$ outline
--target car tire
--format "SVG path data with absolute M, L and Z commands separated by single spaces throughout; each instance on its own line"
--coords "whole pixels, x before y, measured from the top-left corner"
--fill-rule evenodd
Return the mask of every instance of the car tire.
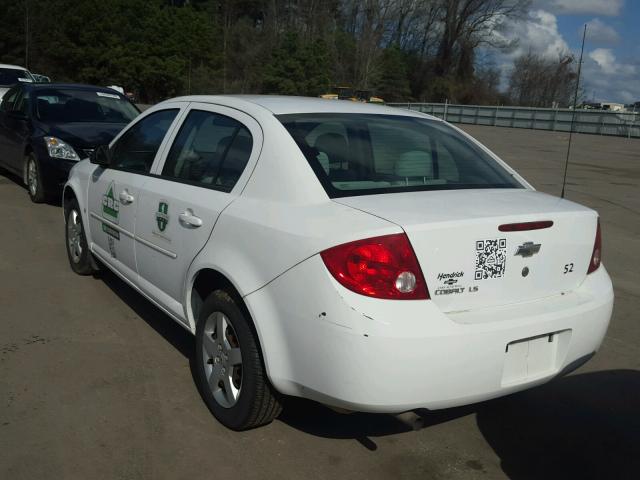
M 47 197 L 42 178 L 40 164 L 37 158 L 33 152 L 30 152 L 25 159 L 25 181 L 30 199 L 35 203 L 42 203 L 46 201 Z
M 209 295 L 202 306 L 196 330 L 195 372 L 196 382 L 203 398 L 213 415 L 224 425 L 233 430 L 246 430 L 270 423 L 281 411 L 279 396 L 267 378 L 256 334 L 247 315 L 226 291 L 218 290 Z
M 97 270 L 93 261 L 92 255 L 89 250 L 82 220 L 80 208 L 76 199 L 72 199 L 65 207 L 65 241 L 67 253 L 70 265 L 73 271 L 80 275 L 93 275 Z

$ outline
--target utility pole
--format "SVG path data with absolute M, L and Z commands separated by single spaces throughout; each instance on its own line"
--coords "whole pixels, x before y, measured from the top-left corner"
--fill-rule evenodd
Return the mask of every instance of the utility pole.
M 188 95 L 191 95 L 191 84 L 192 66 L 192 62 L 191 55 L 189 55 L 188 75 Z
M 29 70 L 29 38 L 30 34 L 29 29 L 29 0 L 25 0 L 25 68 Z

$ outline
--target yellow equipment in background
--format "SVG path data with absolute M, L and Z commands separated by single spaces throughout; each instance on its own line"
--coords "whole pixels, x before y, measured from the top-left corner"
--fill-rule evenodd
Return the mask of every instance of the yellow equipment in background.
M 346 87 L 331 87 L 330 92 L 319 96 L 322 98 L 332 100 L 347 100 L 366 103 L 374 103 L 383 104 L 384 100 L 379 97 L 373 96 L 371 90 L 361 89 L 354 89 L 351 87 Z

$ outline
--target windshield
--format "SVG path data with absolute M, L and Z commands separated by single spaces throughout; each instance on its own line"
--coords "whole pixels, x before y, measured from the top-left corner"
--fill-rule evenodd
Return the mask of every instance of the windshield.
M 42 90 L 35 91 L 35 103 L 36 115 L 39 120 L 46 122 L 122 123 L 127 124 L 138 115 L 139 111 L 124 97 L 115 92 L 109 93 L 100 91 L 65 89 L 50 89 Z
M 335 197 L 408 191 L 481 188 L 522 188 L 521 184 L 489 155 L 454 129 L 440 121 L 397 115 L 357 114 L 290 114 L 277 117 L 295 140 L 330 197 Z
M 16 84 L 20 82 L 33 82 L 33 78 L 29 72 L 25 70 L 9 68 L 0 68 L 0 86 L 10 86 Z

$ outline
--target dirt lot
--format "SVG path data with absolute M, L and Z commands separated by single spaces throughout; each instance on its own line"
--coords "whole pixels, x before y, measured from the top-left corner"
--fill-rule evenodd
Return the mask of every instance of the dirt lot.
M 640 217 L 640 140 L 576 135 L 569 175 L 568 197 L 600 211 L 604 238 L 604 263 L 614 279 L 616 294 L 615 315 L 600 353 L 572 375 L 531 391 L 469 407 L 424 414 L 425 428 L 416 432 L 393 416 L 359 414 L 344 416 L 307 401 L 291 400 L 283 416 L 268 427 L 238 434 L 221 427 L 205 408 L 192 381 L 189 364 L 192 337 L 111 274 L 95 279 L 76 276 L 69 270 L 63 243 L 62 211 L 54 205 L 36 206 L 29 201 L 25 190 L 3 171 L 0 175 L 0 209 L 4 223 L 0 235 L 0 479 L 103 479 L 284 478 L 424 478 L 636 478 L 640 469 Z M 559 195 L 567 134 L 477 126 L 465 128 L 513 165 L 540 190 Z

